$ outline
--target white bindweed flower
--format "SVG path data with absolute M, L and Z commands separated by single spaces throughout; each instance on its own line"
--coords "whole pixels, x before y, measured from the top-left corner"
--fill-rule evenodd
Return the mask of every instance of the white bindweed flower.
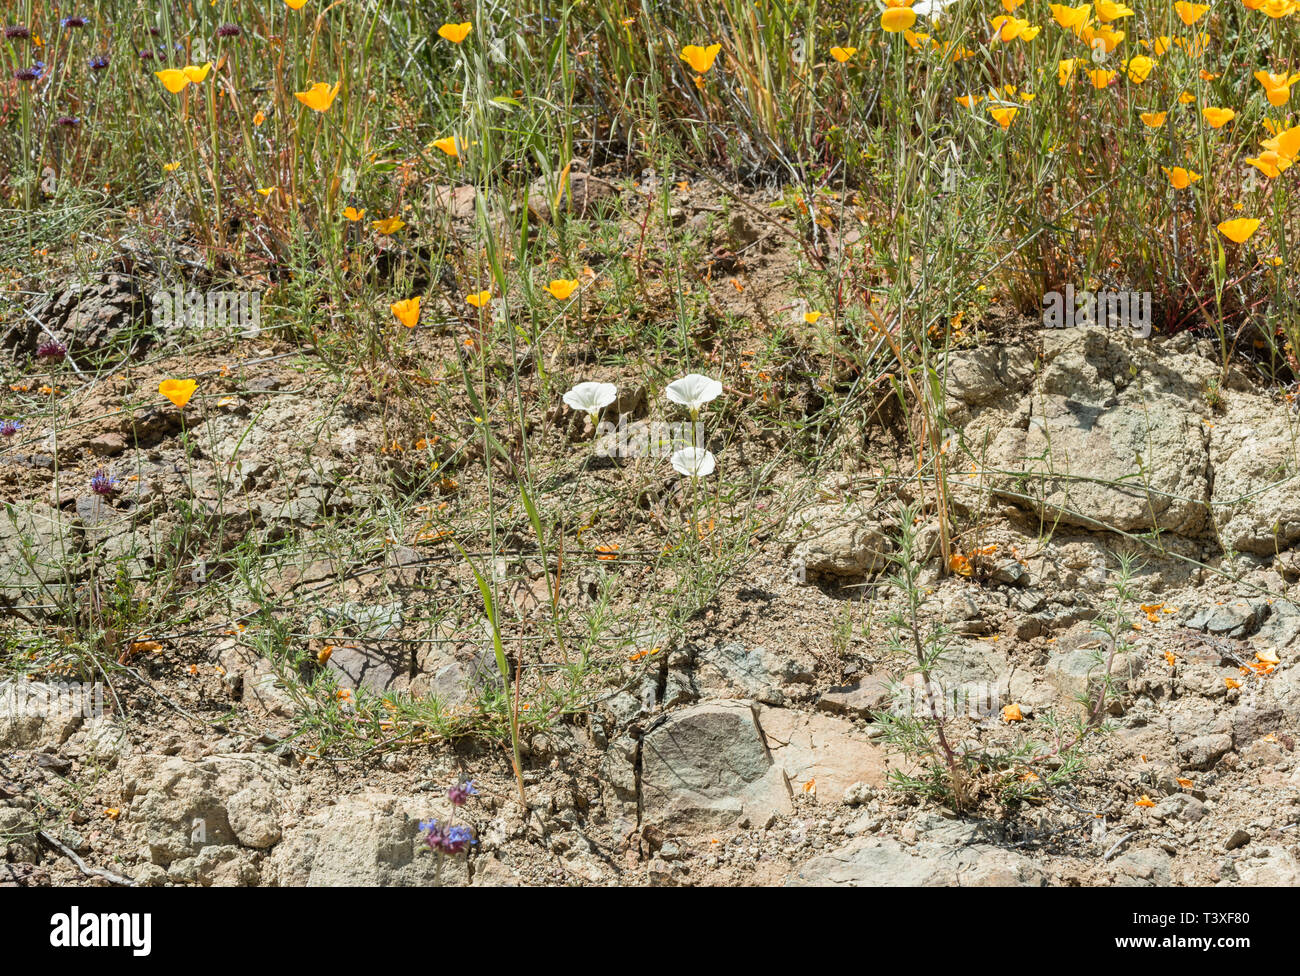
M 675 452 L 670 459 L 675 470 L 682 475 L 694 478 L 707 476 L 715 470 L 715 456 L 707 449 L 696 447 L 688 447 Z
M 928 17 L 934 26 L 938 27 L 941 22 L 941 15 L 946 8 L 952 6 L 958 0 L 920 0 L 914 3 L 911 8 L 918 17 Z
M 594 424 L 600 411 L 614 402 L 617 397 L 617 389 L 614 384 L 597 382 L 584 382 L 578 384 L 563 395 L 563 402 L 574 410 L 588 414 Z
M 693 417 L 697 415 L 701 407 L 719 396 L 723 391 L 722 384 L 718 381 L 699 374 L 690 374 L 668 385 L 665 392 L 669 400 L 685 407 L 690 411 Z

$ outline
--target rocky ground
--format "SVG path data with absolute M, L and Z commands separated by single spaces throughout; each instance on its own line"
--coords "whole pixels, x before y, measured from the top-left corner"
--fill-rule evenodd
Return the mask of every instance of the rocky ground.
M 1300 885 L 1300 670 L 1295 665 L 1300 629 L 1300 504 L 1294 411 L 1240 368 L 1220 384 L 1216 347 L 1190 335 L 1146 339 L 1077 328 L 1011 335 L 949 354 L 947 411 L 962 433 L 950 449 L 953 494 L 970 575 L 943 573 L 938 555 L 926 557 L 927 612 L 958 635 L 938 676 L 946 689 L 992 689 L 992 707 L 961 733 L 988 742 L 1069 709 L 1099 675 L 1088 642 L 1112 595 L 1120 554 L 1136 555 L 1130 646 L 1111 666 L 1119 689 L 1082 772 L 1068 785 L 1011 805 L 988 799 L 963 814 L 888 786 L 902 760 L 883 744 L 873 720 L 890 706 L 900 664 L 887 650 L 883 617 L 897 598 L 880 576 L 911 488 L 892 461 L 847 467 L 802 490 L 778 531 L 763 534 L 683 632 L 656 640 L 654 593 L 671 581 L 634 555 L 661 512 L 653 503 L 599 540 L 622 548 L 565 579 L 564 602 L 594 612 L 615 577 L 614 610 L 630 622 L 590 693 L 528 728 L 522 805 L 500 734 L 433 735 L 411 723 L 393 740 L 382 718 L 347 703 L 438 698 L 453 718 L 497 679 L 479 615 L 452 610 L 472 589 L 419 515 L 390 513 L 406 458 L 389 453 L 396 413 L 382 394 L 332 401 L 300 351 L 270 337 L 245 341 L 235 353 L 194 354 L 80 382 L 58 435 L 32 426 L 0 455 L 0 590 L 15 634 L 49 632 L 46 605 L 111 599 L 115 572 L 179 590 L 184 624 L 115 636 L 131 644 L 111 671 L 105 715 L 90 718 L 46 695 L 61 673 L 12 670 L 0 723 L 0 884 L 279 885 Z M 39 312 L 93 349 L 140 298 L 136 285 L 109 276 Z M 459 812 L 479 841 L 467 857 L 438 860 L 421 844 L 420 821 L 449 816 L 446 787 L 466 774 L 480 790 Z M 744 290 L 718 282 L 718 301 L 771 303 L 789 259 L 741 227 Z M 522 558 L 510 564 L 512 613 L 529 634 L 546 633 L 546 578 Z M 201 422 L 148 398 L 148 381 L 178 363 L 204 386 Z M 286 618 L 284 637 L 305 652 L 286 664 L 267 648 L 266 607 Z M 74 487 L 106 463 L 124 480 L 111 500 Z M 329 749 L 328 737 L 367 715 L 366 748 Z M 475 514 L 465 492 L 451 485 L 418 503 Z M 540 434 L 566 446 L 585 435 L 564 422 Z M 4 343 L 19 352 L 39 338 L 20 322 Z M 922 523 L 919 538 L 931 554 L 938 528 Z M 630 419 L 649 416 L 643 397 L 626 404 Z M 682 223 L 711 211 L 683 204 Z

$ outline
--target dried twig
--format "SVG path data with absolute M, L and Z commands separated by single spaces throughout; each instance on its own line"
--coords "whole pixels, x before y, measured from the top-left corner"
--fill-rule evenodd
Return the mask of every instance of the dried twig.
M 86 875 L 102 878 L 112 883 L 127 886 L 134 886 L 136 883 L 134 879 L 103 869 L 89 866 L 71 849 L 43 830 L 39 830 L 38 834 L 41 839 L 67 857 Z

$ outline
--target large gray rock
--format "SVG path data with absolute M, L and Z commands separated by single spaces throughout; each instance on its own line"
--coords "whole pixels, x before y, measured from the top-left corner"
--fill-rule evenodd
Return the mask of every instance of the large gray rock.
M 960 350 L 949 353 L 946 362 L 946 380 L 947 408 L 950 421 L 963 406 L 987 406 L 1004 402 L 1007 397 L 1023 393 L 1034 379 L 1034 353 L 1029 347 L 1021 345 L 986 345 L 970 350 Z
M 694 648 L 694 679 L 697 691 L 703 697 L 726 697 L 749 698 L 773 705 L 783 705 L 790 693 L 806 692 L 814 679 L 813 669 L 796 658 L 792 650 L 780 651 L 762 646 L 750 646 L 736 641 Z
M 1264 598 L 1254 600 L 1238 599 L 1203 608 L 1192 616 L 1185 625 L 1189 628 L 1234 637 L 1243 637 L 1254 631 L 1270 609 L 1268 603 Z
M 745 701 L 708 702 L 676 712 L 646 735 L 642 744 L 642 804 L 644 821 L 676 829 L 704 831 L 732 826 L 744 818 L 760 822 L 773 812 L 786 813 L 791 809 L 791 793 L 782 769 L 776 765 L 755 720 L 754 707 Z
M 1116 876 L 1113 883 L 1125 887 L 1168 887 L 1171 883 L 1171 856 L 1161 849 L 1148 847 L 1131 850 L 1118 857 L 1112 866 Z
M 805 509 L 795 518 L 793 527 L 800 539 L 794 548 L 791 557 L 792 564 L 810 577 L 861 578 L 876 572 L 886 566 L 892 545 L 882 529 L 854 506 L 818 505 Z
M 1027 506 L 1043 517 L 1092 528 L 1107 527 L 1130 532 L 1162 529 L 1186 536 L 1197 535 L 1204 527 L 1209 494 L 1207 436 L 1199 417 L 1188 413 L 1184 403 L 1163 395 L 1137 402 L 1100 405 L 1050 393 L 1034 400 L 1027 430 L 995 442 L 993 465 L 1019 474 L 997 479 L 998 491 L 1014 503 Z
M 1268 400 L 1239 392 L 1230 399 L 1228 416 L 1212 430 L 1214 471 L 1213 509 L 1218 536 L 1225 547 L 1242 552 L 1271 554 L 1300 542 L 1300 487 L 1297 432 L 1292 417 L 1277 410 Z
M 315 813 L 287 831 L 270 856 L 269 875 L 272 882 L 285 887 L 335 887 L 354 886 L 421 887 L 439 884 L 467 884 L 468 872 L 464 856 L 444 856 L 440 873 L 439 858 L 429 850 L 418 827 L 422 819 L 444 819 L 451 813 L 447 802 L 420 797 L 404 797 L 380 793 L 365 793 L 343 799 L 336 805 Z
M 1158 349 L 1154 343 L 1101 329 L 1069 329 L 1044 333 L 1044 365 L 1029 399 L 1027 415 L 993 433 L 986 454 L 979 455 L 979 465 L 1002 473 L 990 476 L 995 491 L 1013 503 L 1060 522 L 1094 528 L 1110 526 L 1127 532 L 1161 528 L 1188 537 L 1205 529 L 1210 491 L 1208 433 L 1201 416 L 1207 411 L 1202 392 L 1213 371 L 1201 357 Z
M 747 701 L 705 702 L 671 714 L 666 721 L 649 731 L 642 742 L 641 798 L 643 822 L 686 833 L 723 829 L 745 821 L 760 823 L 773 813 L 791 813 L 793 793 L 809 794 L 834 804 L 854 782 L 883 787 L 888 771 L 885 752 L 850 722 L 823 714 L 757 706 Z
M 62 585 L 78 580 L 82 568 L 80 547 L 82 540 L 73 518 L 60 511 L 40 503 L 4 504 L 0 509 L 0 604 L 6 599 L 18 601 L 26 595 L 39 595 L 39 602 L 46 603 L 49 599 L 48 587 L 58 592 Z
M 1300 885 L 1300 863 L 1284 846 L 1260 846 L 1251 845 L 1244 856 L 1227 861 L 1221 868 L 1221 886 L 1295 887 Z
M 1131 679 L 1141 674 L 1144 668 L 1144 661 L 1139 653 L 1117 653 L 1111 658 L 1106 647 L 1095 649 L 1076 649 L 1053 655 L 1048 661 L 1045 672 L 1047 680 L 1064 697 L 1076 699 L 1086 694 L 1090 700 L 1094 697 L 1107 673 L 1106 666 L 1109 658 L 1110 669 L 1109 673 L 1118 690 L 1124 690 Z
M 92 685 L 45 683 L 14 679 L 0 682 L 0 750 L 17 749 L 30 749 L 64 744 L 102 704 L 102 689 L 97 693 Z
M 123 799 L 128 808 L 124 823 L 138 829 L 154 863 L 167 867 L 178 860 L 197 856 L 205 847 L 233 845 L 247 841 L 254 847 L 266 847 L 279 837 L 281 809 L 277 797 L 287 790 L 291 775 L 271 757 L 257 755 L 210 756 L 195 763 L 179 757 L 144 755 L 123 762 Z
M 814 858 L 800 866 L 787 881 L 787 886 L 797 887 L 858 886 L 888 887 L 947 886 L 992 887 L 1043 886 L 1044 880 L 1032 861 L 1022 855 L 985 844 L 954 847 L 943 844 L 922 842 L 910 849 L 891 839 L 864 838 L 856 840 L 833 852 Z

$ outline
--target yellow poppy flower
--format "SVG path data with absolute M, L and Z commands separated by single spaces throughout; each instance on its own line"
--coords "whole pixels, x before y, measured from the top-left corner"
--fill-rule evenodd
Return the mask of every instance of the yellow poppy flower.
M 846 62 L 856 54 L 858 49 L 854 47 L 830 47 L 830 54 L 837 62 L 842 63 Z
M 1088 27 L 1081 28 L 1078 32 L 1080 39 L 1091 48 L 1095 49 L 1097 40 L 1101 40 L 1105 53 L 1111 53 L 1126 37 L 1126 31 L 1114 31 L 1104 26 L 1096 28 Z
M 1257 8 L 1272 19 L 1280 19 L 1288 16 L 1296 11 L 1300 6 L 1292 0 L 1267 0 Z
M 1167 112 L 1145 112 L 1140 115 L 1141 121 L 1150 128 L 1159 128 L 1164 125 L 1165 120 L 1167 116 Z
M 1263 148 L 1276 152 L 1290 162 L 1300 161 L 1300 124 L 1283 131 L 1271 138 L 1262 142 Z
M 1236 114 L 1234 110 L 1216 107 L 1207 107 L 1202 110 L 1202 114 L 1206 122 L 1214 129 L 1218 129 L 1233 119 Z
M 212 62 L 209 61 L 201 67 L 188 65 L 181 69 L 188 80 L 192 83 L 197 85 L 204 81 L 212 68 Z
M 417 324 L 420 314 L 420 296 L 399 301 L 390 305 L 390 310 L 400 323 L 408 328 L 413 329 Z
M 906 7 L 890 7 L 881 14 L 880 22 L 882 30 L 888 33 L 900 33 L 911 28 L 915 24 L 917 16 L 914 11 Z
M 1076 58 L 1071 58 L 1058 61 L 1058 84 L 1061 88 L 1067 86 L 1082 59 Z
M 253 124 L 255 127 L 259 127 L 264 123 L 266 116 L 260 109 L 253 118 Z
M 440 150 L 448 156 L 459 157 L 458 146 L 455 137 L 445 137 L 433 141 L 432 145 Z
M 819 320 L 822 315 L 821 311 L 809 311 L 804 314 L 803 318 L 806 324 L 813 325 Z
M 1226 221 L 1217 225 L 1218 231 L 1234 243 L 1242 244 L 1252 236 L 1261 224 L 1261 219 L 1238 218 Z
M 1092 7 L 1090 3 L 1076 7 L 1072 7 L 1054 3 L 1049 5 L 1054 21 L 1063 28 L 1068 29 L 1082 28 L 1090 19 Z
M 1185 189 L 1195 182 L 1201 179 L 1201 175 L 1193 171 L 1188 170 L 1182 167 L 1161 167 L 1172 186 L 1179 191 Z
M 491 291 L 486 289 L 476 293 L 472 293 L 465 296 L 466 302 L 472 306 L 478 308 L 482 308 L 490 302 L 491 298 Z
M 682 60 L 686 61 L 695 72 L 700 75 L 706 74 L 712 67 L 721 48 L 720 44 L 716 43 L 705 47 L 694 45 L 688 45 L 683 48 L 679 55 Z
M 295 98 L 314 111 L 323 113 L 329 109 L 338 94 L 341 84 L 341 80 L 332 87 L 325 82 L 318 82 L 314 84 L 305 92 L 295 92 Z
M 182 69 L 169 68 L 154 72 L 156 76 L 170 93 L 177 94 L 190 83 L 190 79 Z
M 163 164 L 163 170 L 168 173 L 173 172 L 181 166 L 180 161 Z
M 1103 89 L 1109 86 L 1115 79 L 1118 73 L 1117 71 L 1101 69 L 1091 69 L 1087 73 L 1092 84 L 1095 89 Z
M 191 398 L 197 387 L 197 381 L 193 379 L 180 380 L 176 379 L 165 379 L 159 384 L 158 392 L 179 408 L 183 409 Z
M 396 216 L 373 221 L 372 224 L 378 233 L 382 235 L 391 235 L 406 225 L 404 221 L 397 216 Z
M 997 123 L 1005 130 L 1009 128 L 1019 110 L 1015 107 L 997 107 L 990 104 L 987 108 L 990 114 Z
M 266 188 L 257 188 L 257 192 L 264 197 L 267 197 L 274 191 L 275 187 L 268 187 Z
M 1289 75 L 1285 72 L 1279 74 L 1275 74 L 1263 71 L 1256 71 L 1253 76 L 1264 86 L 1269 103 L 1274 106 L 1280 106 L 1287 103 L 1289 99 L 1291 86 L 1300 80 L 1300 74 Z
M 573 292 L 578 288 L 579 281 L 571 279 L 556 279 L 549 282 L 545 289 L 548 292 L 556 299 L 562 301 L 568 299 Z
M 1265 150 L 1257 157 L 1246 157 L 1245 162 L 1257 168 L 1269 179 L 1275 179 L 1286 169 L 1292 165 L 1292 161 L 1273 150 Z
M 355 222 L 359 221 L 364 218 L 365 213 L 364 209 L 359 210 L 351 206 L 347 206 L 343 211 L 343 215 L 348 221 Z
M 447 23 L 440 26 L 437 32 L 439 36 L 453 43 L 458 44 L 462 43 L 472 30 L 472 22 L 464 22 L 462 23 Z
M 1095 8 L 1099 20 L 1104 24 L 1121 18 L 1134 16 L 1134 10 L 1120 3 L 1113 2 L 1113 0 L 1096 0 Z
M 1189 26 L 1195 23 L 1209 10 L 1209 6 L 1187 2 L 1183 0 L 1177 0 L 1174 5 L 1175 12 L 1183 23 Z
M 285 0 L 286 5 L 291 9 L 296 11 L 302 8 L 306 4 L 307 0 Z
M 1182 92 L 1178 97 L 1179 104 L 1190 104 L 1196 101 L 1195 96 L 1188 92 Z
M 1139 55 L 1129 59 L 1124 64 L 1129 81 L 1135 84 L 1140 84 L 1147 79 L 1157 63 L 1154 59 L 1143 55 Z
M 1029 26 L 1029 21 L 1004 15 L 991 18 L 991 24 L 999 39 L 1003 43 L 1009 43 L 1021 34 L 1023 30 Z

